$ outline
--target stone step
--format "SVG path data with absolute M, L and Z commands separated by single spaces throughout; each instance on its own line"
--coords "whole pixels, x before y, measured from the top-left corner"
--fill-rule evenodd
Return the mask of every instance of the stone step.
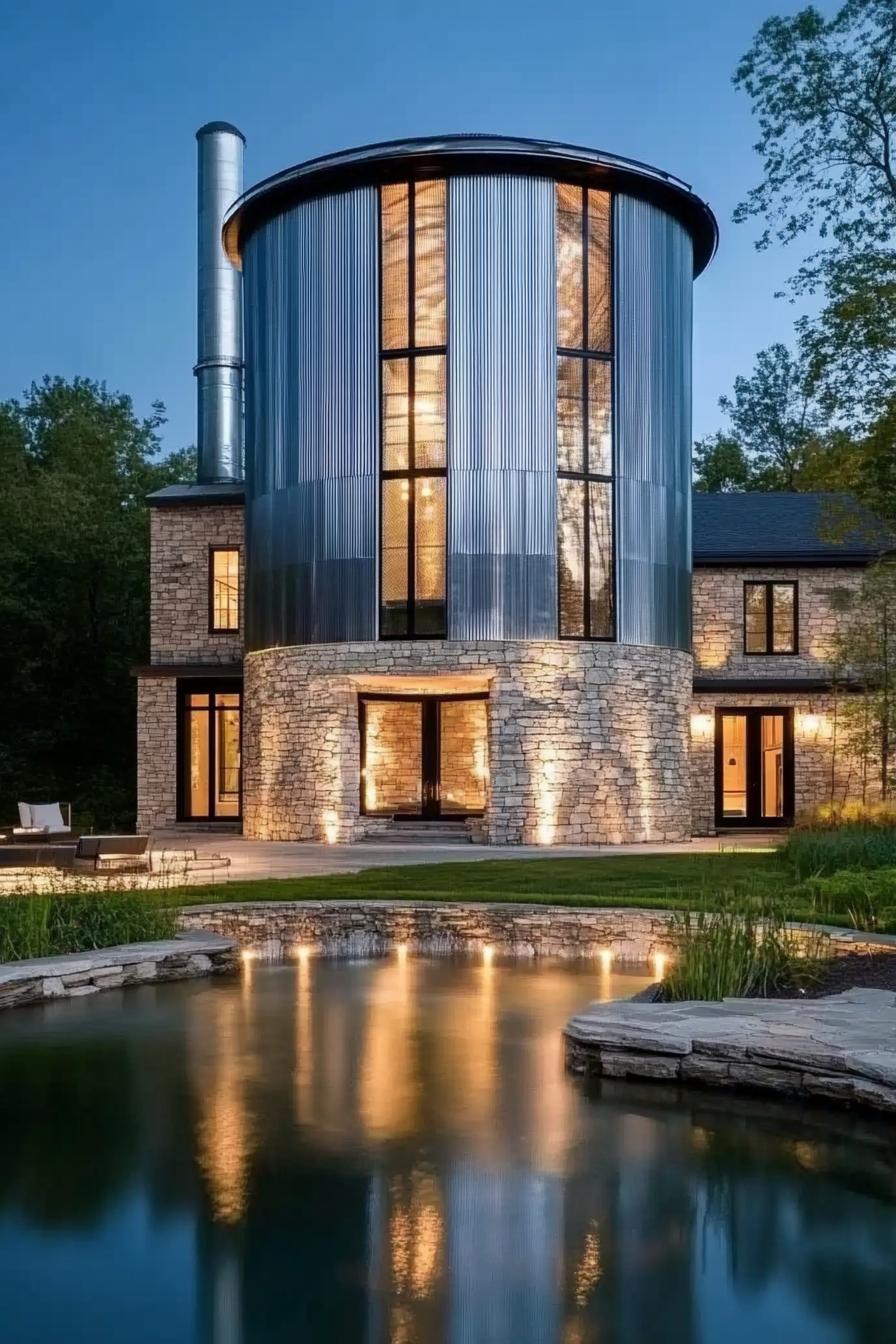
M 435 845 L 459 843 L 463 844 L 471 842 L 470 833 L 464 821 L 410 821 L 406 822 L 395 820 L 378 830 L 364 837 L 363 843 L 372 844 L 404 844 Z

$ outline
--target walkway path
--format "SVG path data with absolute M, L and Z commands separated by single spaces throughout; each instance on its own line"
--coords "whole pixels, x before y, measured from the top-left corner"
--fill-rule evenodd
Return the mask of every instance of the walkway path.
M 634 844 L 602 847 L 590 846 L 560 848 L 468 845 L 449 843 L 441 845 L 407 844 L 362 844 L 335 846 L 320 844 L 249 840 L 237 835 L 179 831 L 153 833 L 153 849 L 171 849 L 195 848 L 199 856 L 213 853 L 230 856 L 229 878 L 233 880 L 311 876 L 356 872 L 374 867 L 491 860 L 616 857 L 629 854 L 641 855 L 718 853 L 721 849 L 768 847 L 776 842 L 765 837 L 739 837 L 735 840 L 710 838 L 670 844 Z

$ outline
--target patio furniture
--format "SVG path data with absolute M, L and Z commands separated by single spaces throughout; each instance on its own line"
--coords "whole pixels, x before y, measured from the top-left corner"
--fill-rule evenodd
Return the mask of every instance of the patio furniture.
M 71 804 L 67 802 L 37 803 L 18 802 L 18 808 L 20 824 L 12 828 L 12 837 L 14 842 L 51 842 L 57 838 L 63 839 L 71 836 Z
M 120 871 L 141 872 L 149 871 L 150 862 L 147 850 L 149 835 L 90 835 L 79 838 L 74 858 L 74 870 L 90 870 L 96 872 Z

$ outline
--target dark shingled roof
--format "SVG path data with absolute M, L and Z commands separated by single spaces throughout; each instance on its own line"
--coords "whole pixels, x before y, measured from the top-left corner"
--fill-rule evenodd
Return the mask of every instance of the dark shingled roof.
M 693 493 L 693 555 L 695 564 L 772 562 L 791 563 L 866 563 L 893 547 L 894 540 L 868 510 L 848 494 L 779 492 L 717 493 Z
M 195 505 L 229 504 L 240 505 L 244 503 L 245 495 L 245 487 L 243 481 L 230 481 L 226 482 L 173 484 L 162 488 L 147 496 L 147 502 L 150 507 L 171 507 Z

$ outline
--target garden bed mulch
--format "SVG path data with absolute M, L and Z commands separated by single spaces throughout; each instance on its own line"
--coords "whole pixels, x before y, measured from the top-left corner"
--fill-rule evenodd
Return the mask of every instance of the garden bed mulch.
M 782 989 L 776 997 L 795 997 L 818 998 L 840 993 L 851 988 L 874 988 L 896 992 L 896 952 L 884 952 L 868 954 L 853 953 L 828 959 L 821 963 L 819 977 L 801 989 L 793 986 Z

